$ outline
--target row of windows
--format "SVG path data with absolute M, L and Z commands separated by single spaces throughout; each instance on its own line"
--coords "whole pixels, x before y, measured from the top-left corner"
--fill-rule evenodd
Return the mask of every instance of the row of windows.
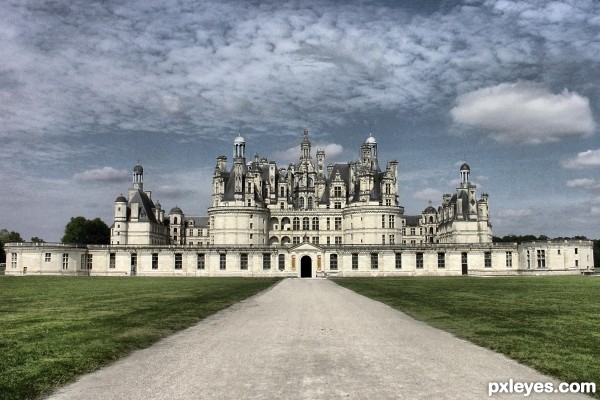
M 546 250 L 536 249 L 537 263 L 537 267 L 541 269 L 546 268 Z M 93 254 L 81 254 L 81 268 L 92 269 L 93 259 Z M 415 262 L 417 270 L 424 268 L 424 253 L 418 251 L 415 255 Z M 244 270 L 248 270 L 248 253 L 240 253 L 240 269 Z M 206 262 L 204 253 L 197 253 L 197 269 L 205 269 Z M 444 251 L 437 254 L 437 264 L 438 268 L 445 268 L 446 264 L 446 259 Z M 174 258 L 174 269 L 182 269 L 183 264 L 182 259 L 182 253 L 175 253 Z M 271 268 L 271 253 L 263 253 L 263 269 L 267 270 Z M 505 266 L 509 268 L 513 266 L 513 251 L 505 251 Z M 492 252 L 484 252 L 484 268 L 492 268 Z M 338 254 L 330 254 L 330 269 L 335 270 L 338 268 Z M 371 265 L 371 269 L 378 269 L 378 253 L 370 253 Z M 402 269 L 402 253 L 395 253 L 395 269 Z M 62 253 L 62 269 L 66 270 L 69 266 L 69 253 Z M 282 254 L 278 254 L 278 268 L 285 271 L 285 256 Z M 152 253 L 151 265 L 152 269 L 158 269 L 158 253 Z M 114 269 L 116 265 L 116 253 L 110 253 L 109 260 L 109 268 Z M 358 269 L 358 253 L 352 253 L 352 270 Z M 461 263 L 462 267 L 468 267 L 468 253 L 464 252 L 461 255 Z M 226 269 L 226 253 L 220 253 L 220 269 Z M 16 269 L 17 259 L 17 253 L 11 253 L 11 267 Z M 137 266 L 137 254 L 133 253 L 131 256 L 131 262 L 132 266 Z M 45 262 L 51 262 L 52 253 L 45 253 L 44 258 Z M 529 268 L 530 262 L 530 252 L 527 250 L 527 262 Z M 575 265 L 578 266 L 578 261 L 577 259 Z
M 301 237 L 297 236 L 292 237 L 292 243 L 295 244 L 305 243 L 320 244 L 320 240 L 318 236 L 313 237 L 309 237 L 305 235 L 305 236 Z M 342 237 L 340 236 L 337 236 L 333 237 L 333 243 L 336 245 L 341 245 L 342 243 Z M 326 244 L 330 246 L 332 241 L 330 236 L 326 237 Z
M 302 220 L 302 230 L 308 231 L 309 230 L 320 230 L 320 225 L 318 217 L 313 217 L 311 225 L 311 219 L 305 216 Z M 342 230 L 342 217 L 334 217 L 334 230 Z M 294 230 L 301 230 L 300 219 L 299 217 L 293 217 L 292 228 Z M 331 218 L 328 217 L 326 220 L 326 230 L 331 230 Z

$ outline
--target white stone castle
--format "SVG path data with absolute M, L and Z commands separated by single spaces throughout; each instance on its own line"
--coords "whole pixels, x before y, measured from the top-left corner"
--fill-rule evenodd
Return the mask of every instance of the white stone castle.
M 553 241 L 519 244 L 493 244 L 487 193 L 476 198 L 476 186 L 470 182 L 470 167 L 465 163 L 460 168 L 460 184 L 454 195 L 446 194 L 437 210 L 430 205 L 419 215 L 407 216 L 398 201 L 398 163 L 390 160 L 383 171 L 379 166 L 377 142 L 371 135 L 361 144 L 359 161 L 325 165 L 325 151 L 316 150 L 316 163 L 312 159 L 309 132 L 305 128 L 300 147 L 299 162 L 283 168 L 257 155 L 249 162 L 246 157 L 246 143 L 240 135 L 233 142 L 233 165 L 228 168 L 226 156 L 218 157 L 213 177 L 212 204 L 206 217 L 186 216 L 179 207 L 173 207 L 167 216 L 159 203 L 153 203 L 151 192 L 144 190 L 142 165 L 133 168 L 133 183 L 126 197 L 122 195 L 115 200 L 110 246 L 75 246 L 51 244 L 7 244 L 7 274 L 173 275 L 198 276 L 369 276 L 564 273 L 580 273 L 593 268 L 592 243 L 588 241 Z

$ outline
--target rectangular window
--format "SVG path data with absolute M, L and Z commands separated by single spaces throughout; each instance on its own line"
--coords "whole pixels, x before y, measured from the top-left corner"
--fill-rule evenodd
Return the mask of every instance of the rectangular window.
M 578 248 L 576 248 L 574 250 L 576 255 L 577 253 L 578 255 Z
M 389 228 L 394 229 L 395 227 L 395 216 L 393 215 L 389 215 Z
M 335 202 L 334 205 L 334 209 L 341 209 L 342 207 L 341 208 L 342 203 L 340 202 Z
M 445 254 L 446 253 L 440 252 L 438 254 L 438 268 L 441 269 L 445 268 Z
M 87 254 L 86 267 L 89 271 L 90 270 L 92 269 L 93 261 L 93 255 L 91 254 Z
M 152 253 L 152 266 L 151 264 L 152 269 L 158 269 L 158 253 Z
M 271 254 L 269 253 L 263 253 L 263 270 L 269 270 L 271 267 Z
M 370 254 L 371 264 L 371 269 L 378 269 L 378 253 L 372 253 Z
M 395 245 L 395 235 L 391 234 L 389 236 L 389 243 L 393 245 L 394 243 Z
M 380 227 L 385 228 L 385 224 L 386 220 L 385 215 L 382 215 L 381 218 L 381 224 L 382 226 Z
M 382 244 L 385 244 L 385 240 L 386 236 L 384 233 L 382 236 Z
M 203 253 L 197 253 L 197 269 L 202 270 L 206 269 L 205 268 L 205 254 Z
M 468 268 L 468 254 L 467 252 L 463 252 L 462 254 L 461 252 L 461 265 L 463 269 L 463 270 L 467 268 Z
M 182 269 L 182 254 L 180 253 L 176 253 L 175 255 L 175 259 L 174 268 L 177 269 Z
M 226 268 L 226 254 L 224 253 L 220 253 L 219 256 L 219 264 L 220 270 L 225 270 Z
M 511 268 L 512 266 L 512 253 L 511 251 L 507 251 L 506 254 L 506 266 L 507 268 Z
M 241 253 L 240 256 L 240 269 L 243 270 L 247 270 L 248 268 L 248 254 L 246 253 Z
M 327 230 L 330 230 L 330 219 L 328 216 L 326 220 Z
M 294 237 L 293 238 L 293 244 L 299 244 L 300 242 L 300 238 L 296 236 Z
M 312 239 L 312 243 L 315 244 L 317 244 L 318 246 L 319 242 L 319 237 L 313 237 Z
M 116 253 L 110 253 L 109 260 L 109 268 L 114 269 L 116 265 Z
M 335 245 L 341 245 L 342 243 L 342 237 L 340 236 L 336 236 L 335 239 Z
M 492 266 L 492 261 L 491 252 L 485 252 L 484 255 L 484 267 L 487 268 L 491 268 Z
M 527 251 L 527 269 L 530 269 L 531 267 L 530 251 L 528 249 Z
M 410 228 L 410 235 L 414 236 L 416 233 L 414 232 L 416 232 L 415 228 Z
M 338 268 L 338 255 L 336 254 L 331 254 L 330 257 L 330 270 L 337 270 Z
M 330 245 L 330 239 L 331 239 L 328 235 L 327 240 L 327 245 Z
M 45 262 L 51 262 L 51 253 L 45 253 Z
M 342 196 L 341 187 L 337 186 L 335 186 L 334 189 L 334 197 L 340 197 Z
M 545 268 L 546 266 L 545 254 L 545 250 L 537 250 L 537 267 L 540 268 Z
M 419 269 L 423 269 L 423 253 L 419 252 L 420 253 L 416 253 L 416 268 Z
M 334 227 L 335 230 L 341 230 L 342 228 L 342 218 L 340 217 L 335 217 L 334 224 L 335 224 Z
M 285 255 L 283 254 L 279 254 L 278 257 L 278 267 L 280 271 L 284 271 L 285 269 Z
M 398 269 L 402 269 L 402 253 L 395 253 L 395 268 Z
M 83 269 L 85 268 L 85 264 L 86 260 L 85 254 L 81 254 L 80 268 Z
M 352 269 L 354 270 L 358 270 L 358 253 L 352 253 Z
M 13 268 L 17 268 L 17 255 L 16 253 L 12 253 L 11 256 L 11 267 Z M 63 268 L 64 270 L 64 265 Z M 64 258 L 64 255 L 63 256 Z
M 69 259 L 69 255 L 66 253 L 65 252 L 62 256 L 62 269 L 64 270 L 68 269 Z

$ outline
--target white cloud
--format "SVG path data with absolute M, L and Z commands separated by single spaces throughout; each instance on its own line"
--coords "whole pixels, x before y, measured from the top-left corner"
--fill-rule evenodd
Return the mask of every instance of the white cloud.
M 588 167 L 600 166 L 600 149 L 595 150 L 589 150 L 582 152 L 578 153 L 576 157 L 566 160 L 561 163 L 564 168 L 571 169 L 580 169 Z
M 335 161 L 336 158 L 343 154 L 344 150 L 342 145 L 334 143 L 315 143 L 311 145 L 311 156 L 315 159 L 317 150 L 325 150 L 325 163 L 328 164 Z M 292 162 L 294 163 L 298 162 L 300 155 L 300 144 L 282 151 L 277 151 L 273 153 L 274 160 L 286 163 Z M 285 165 L 280 165 L 277 167 L 282 167 Z
M 420 200 L 427 201 L 431 201 L 435 204 L 441 202 L 442 197 L 443 193 L 440 191 L 436 189 L 431 188 L 427 188 L 420 191 L 415 192 L 413 195 L 414 198 Z
M 504 83 L 494 86 L 480 89 L 464 94 L 458 98 L 458 105 L 450 111 L 455 122 L 487 131 L 497 140 L 503 142 L 536 144 L 555 141 L 574 136 L 589 136 L 595 131 L 595 125 L 588 99 L 576 93 L 565 90 L 559 94 L 554 94 L 546 87 L 530 82 L 519 81 L 515 83 Z
M 129 172 L 122 170 L 118 170 L 111 167 L 104 167 L 102 168 L 87 170 L 83 172 L 75 174 L 73 177 L 76 181 L 89 182 L 124 182 L 127 178 Z
M 580 178 L 578 179 L 570 180 L 566 182 L 567 187 L 576 188 L 581 188 L 589 190 L 595 190 L 600 189 L 600 181 L 595 179 L 585 178 Z
M 532 210 L 528 208 L 522 208 L 520 209 L 506 209 L 500 210 L 495 214 L 497 217 L 504 218 L 517 218 L 529 216 L 533 214 Z

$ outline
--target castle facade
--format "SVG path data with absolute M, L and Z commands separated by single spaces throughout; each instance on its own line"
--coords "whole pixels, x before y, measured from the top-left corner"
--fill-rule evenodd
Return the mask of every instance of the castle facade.
M 358 276 L 503 274 L 556 274 L 579 273 L 593 268 L 592 243 L 588 241 L 572 241 L 514 244 L 493 244 L 487 193 L 477 198 L 476 187 L 470 180 L 471 167 L 465 163 L 459 168 L 460 182 L 455 194 L 445 194 L 437 209 L 430 205 L 418 215 L 406 215 L 399 202 L 398 161 L 388 161 L 384 168 L 380 167 L 377 141 L 371 135 L 361 144 L 358 161 L 325 165 L 325 151 L 316 150 L 316 164 L 313 159 L 309 132 L 305 128 L 299 150 L 299 161 L 284 167 L 257 155 L 249 160 L 246 156 L 246 142 L 240 135 L 233 141 L 232 166 L 224 155 L 217 158 L 212 185 L 212 203 L 207 216 L 189 216 L 176 206 L 166 215 L 159 202 L 154 203 L 151 192 L 144 190 L 142 165 L 134 166 L 132 184 L 127 196 L 119 195 L 114 204 L 114 221 L 111 227 L 111 244 L 107 246 L 75 246 L 52 244 L 7 244 L 7 274 L 174 275 L 211 276 L 287 276 L 310 277 L 331 275 Z

